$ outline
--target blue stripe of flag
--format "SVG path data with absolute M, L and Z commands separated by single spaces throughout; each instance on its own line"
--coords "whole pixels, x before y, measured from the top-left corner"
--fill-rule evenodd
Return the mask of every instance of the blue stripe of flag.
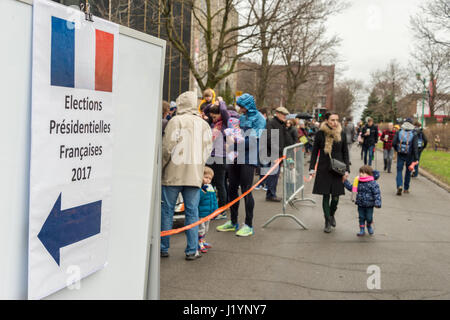
M 74 88 L 75 48 L 75 29 L 74 23 L 63 19 L 52 16 L 51 52 L 51 85 L 56 86 L 70 87 Z

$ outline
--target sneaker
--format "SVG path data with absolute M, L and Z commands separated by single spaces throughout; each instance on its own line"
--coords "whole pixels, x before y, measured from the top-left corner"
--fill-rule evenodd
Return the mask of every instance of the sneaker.
M 185 259 L 189 261 L 198 259 L 202 257 L 202 256 L 199 252 L 199 251 L 194 252 L 196 253 L 190 254 L 186 254 L 186 258 Z
M 202 253 L 207 253 L 208 249 L 206 248 L 205 247 L 203 242 L 199 242 L 198 247 L 198 251 L 200 251 Z
M 245 237 L 250 236 L 254 234 L 254 232 L 253 228 L 248 226 L 245 223 L 242 228 L 238 231 L 236 233 L 237 236 Z
M 160 252 L 160 257 L 165 258 L 169 257 L 169 253 L 167 252 Z
M 370 224 L 371 225 L 367 225 L 367 229 L 369 234 L 372 235 L 374 234 L 374 231 L 372 225 Z
M 220 232 L 237 231 L 238 229 L 239 224 L 233 224 L 230 219 L 229 221 L 228 221 L 224 224 L 220 226 L 219 226 L 215 229 Z
M 397 191 L 397 195 L 400 196 L 402 195 L 402 187 L 398 187 Z
M 220 220 L 227 219 L 227 215 L 224 211 L 224 213 L 222 213 L 216 216 L 213 220 Z
M 265 191 L 269 190 L 268 189 L 265 185 L 262 189 Z
M 408 194 L 410 193 L 408 189 L 407 191 L 406 188 L 403 192 L 403 193 Z
M 203 246 L 207 249 L 213 248 L 212 247 L 212 245 L 210 243 L 204 242 L 203 241 Z
M 271 198 L 266 198 L 266 201 L 276 202 L 280 202 L 283 200 L 279 197 L 273 197 Z
M 254 190 L 261 190 L 263 187 L 260 185 L 257 186 L 257 188 L 256 186 Z

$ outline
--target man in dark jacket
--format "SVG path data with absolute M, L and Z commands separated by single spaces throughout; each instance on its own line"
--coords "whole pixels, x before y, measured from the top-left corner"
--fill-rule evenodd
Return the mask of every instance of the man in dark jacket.
M 284 148 L 294 143 L 290 135 L 286 126 L 286 116 L 290 113 L 285 107 L 280 107 L 275 110 L 275 116 L 267 122 L 267 155 L 272 159 L 277 159 L 283 156 L 283 152 Z M 267 180 L 267 184 L 266 200 L 271 201 L 280 202 L 281 198 L 277 197 L 276 194 L 277 184 L 279 176 L 279 167 L 272 174 L 268 176 Z M 276 140 L 272 146 L 272 134 L 275 134 L 276 130 L 278 131 L 278 137 L 277 142 Z
M 367 123 L 364 127 L 362 131 L 362 136 L 364 140 L 363 144 L 364 160 L 364 164 L 367 165 L 367 163 L 370 167 L 372 164 L 372 160 L 374 153 L 376 143 L 377 145 L 378 139 L 378 128 L 374 123 L 372 118 L 368 118 Z M 367 159 L 367 156 L 369 156 L 369 159 Z
M 420 122 L 416 121 L 414 125 L 415 125 L 416 129 L 416 134 L 418 138 L 418 157 L 417 161 L 421 162 L 420 161 L 421 155 L 423 151 L 427 146 L 428 142 L 425 134 L 424 133 L 421 125 Z M 414 174 L 413 172 L 412 177 L 417 177 L 419 172 L 419 164 L 417 164 L 414 169 Z
M 397 160 L 397 175 L 396 179 L 397 185 L 397 195 L 402 196 L 402 191 L 405 193 L 409 193 L 409 189 L 410 183 L 411 173 L 408 168 L 413 162 L 418 161 L 418 138 L 415 132 L 415 128 L 413 124 L 411 119 L 407 119 L 403 124 L 401 128 L 395 135 L 393 142 L 393 146 L 398 155 Z M 406 165 L 406 169 L 403 186 L 403 169 Z

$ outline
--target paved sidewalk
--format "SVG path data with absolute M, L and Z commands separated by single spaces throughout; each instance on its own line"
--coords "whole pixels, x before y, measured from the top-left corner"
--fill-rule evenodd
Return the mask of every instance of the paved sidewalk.
M 323 232 L 324 223 L 320 196 L 311 195 L 312 182 L 306 185 L 305 196 L 316 200 L 316 205 L 309 204 L 301 205 L 299 211 L 289 209 L 289 213 L 296 215 L 308 226 L 309 230 L 303 230 L 289 218 L 278 219 L 263 230 L 262 225 L 272 216 L 281 212 L 281 204 L 265 202 L 265 191 L 253 191 L 256 203 L 254 223 L 255 235 L 248 238 L 239 238 L 233 233 L 219 233 L 214 229 L 226 220 L 212 221 L 207 239 L 214 246 L 201 259 L 194 261 L 184 261 L 185 235 L 181 234 L 171 237 L 170 257 L 161 260 L 161 299 L 291 299 L 295 300 L 310 299 L 450 299 L 450 193 L 437 186 L 422 176 L 412 180 L 409 195 L 396 196 L 395 163 L 393 173 L 382 173 L 379 183 L 381 187 L 383 206 L 374 212 L 375 236 L 361 238 L 355 237 L 358 230 L 357 207 L 350 200 L 350 192 L 341 197 L 336 215 L 337 227 L 330 235 Z M 367 286 L 368 274 L 366 269 L 374 264 L 381 269 L 381 289 L 369 290 Z M 351 182 L 362 164 L 360 150 L 354 146 L 351 155 L 352 167 Z M 377 167 L 383 169 L 383 157 L 378 153 Z M 244 206 L 241 202 L 239 221 L 244 221 Z

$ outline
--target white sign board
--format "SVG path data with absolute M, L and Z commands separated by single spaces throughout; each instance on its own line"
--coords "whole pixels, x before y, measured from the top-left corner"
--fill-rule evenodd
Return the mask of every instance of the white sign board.
M 117 47 L 119 28 L 116 24 L 97 18 L 92 22 L 86 20 L 84 13 L 72 8 L 42 0 L 34 0 L 33 20 L 32 117 L 30 176 L 28 298 L 39 299 L 49 295 L 103 268 L 107 262 L 108 236 L 112 206 L 112 177 L 114 117 L 113 93 L 115 89 L 117 64 Z

